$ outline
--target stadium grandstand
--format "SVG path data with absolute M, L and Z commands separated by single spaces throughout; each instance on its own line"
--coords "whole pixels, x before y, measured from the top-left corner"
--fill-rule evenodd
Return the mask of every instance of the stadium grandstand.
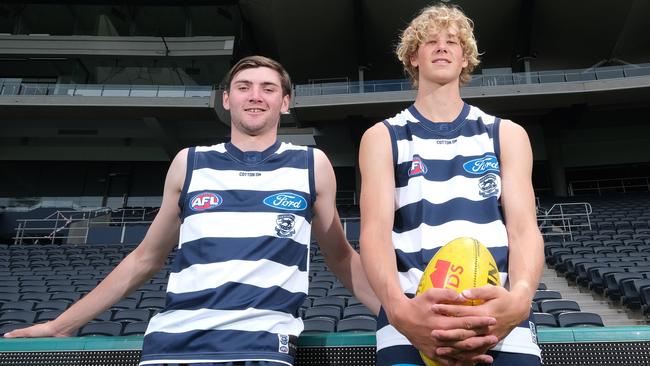
M 413 101 L 415 93 L 392 52 L 401 28 L 429 1 L 347 0 L 312 1 L 276 0 L 44 1 L 0 1 L 0 333 L 52 319 L 93 288 L 142 239 L 160 204 L 165 173 L 172 157 L 183 147 L 226 142 L 230 123 L 221 103 L 222 79 L 231 65 L 244 56 L 258 53 L 279 60 L 293 77 L 294 93 L 290 113 L 281 117 L 280 140 L 319 147 L 331 158 L 337 175 L 339 209 L 349 241 L 358 249 L 359 230 L 357 150 L 362 133 L 372 124 L 400 111 Z M 450 0 L 473 18 L 482 62 L 460 95 L 487 112 L 518 122 L 529 132 L 534 154 L 533 182 L 538 201 L 538 221 L 545 240 L 546 271 L 532 304 L 545 365 L 650 365 L 650 76 L 650 2 L 639 0 L 602 1 Z M 164 306 L 166 282 L 173 253 L 161 271 L 150 281 L 67 339 L 0 339 L 0 365 L 137 365 L 147 321 Z M 312 246 L 309 294 L 301 309 L 306 331 L 300 339 L 297 365 L 374 365 L 375 318 L 329 271 L 317 246 Z

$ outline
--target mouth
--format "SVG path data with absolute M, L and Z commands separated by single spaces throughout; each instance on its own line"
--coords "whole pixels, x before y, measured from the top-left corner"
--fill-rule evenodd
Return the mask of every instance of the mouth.
M 446 59 L 434 59 L 432 62 L 432 63 L 437 64 L 448 64 L 452 62 Z
M 261 113 L 266 111 L 265 109 L 259 108 L 245 108 L 244 111 L 252 113 Z

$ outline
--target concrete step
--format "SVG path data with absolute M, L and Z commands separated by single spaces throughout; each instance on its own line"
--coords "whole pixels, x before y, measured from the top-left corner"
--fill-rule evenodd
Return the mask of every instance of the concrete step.
M 648 322 L 645 316 L 638 310 L 634 311 L 626 308 L 601 295 L 597 294 L 582 286 L 579 286 L 574 283 L 569 283 L 566 278 L 559 274 L 553 269 L 545 265 L 544 271 L 540 281 L 546 284 L 547 288 L 561 293 L 563 299 L 576 301 L 580 307 L 581 311 L 596 313 L 600 315 L 605 326 L 624 326 L 647 325 Z

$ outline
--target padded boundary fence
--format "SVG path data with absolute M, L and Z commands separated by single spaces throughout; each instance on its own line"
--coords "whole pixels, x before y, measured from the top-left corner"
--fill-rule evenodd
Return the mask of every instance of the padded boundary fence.
M 538 337 L 545 366 L 650 365 L 650 326 L 638 326 L 636 327 L 572 328 L 539 328 Z M 56 366 L 60 365 L 107 366 L 134 366 L 138 364 L 142 342 L 142 336 L 129 337 L 87 337 L 65 338 L 13 339 L 0 339 L 0 366 L 17 365 L 39 365 Z M 304 335 L 300 337 L 296 366 L 340 366 L 349 365 L 368 366 L 375 365 L 375 333 L 360 333 L 329 333 Z

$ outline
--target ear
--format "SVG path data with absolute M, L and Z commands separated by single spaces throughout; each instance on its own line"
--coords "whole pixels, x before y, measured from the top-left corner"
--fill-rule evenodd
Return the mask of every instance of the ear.
M 411 65 L 414 67 L 418 68 L 419 66 L 417 59 L 418 50 L 417 52 L 417 49 L 414 53 L 409 56 L 409 60 Z
M 229 95 L 227 90 L 224 90 L 222 96 L 222 103 L 223 107 L 225 110 L 229 110 Z
M 283 98 L 281 107 L 280 111 L 284 114 L 284 113 L 288 113 L 289 108 L 290 104 L 290 96 L 288 95 L 284 95 Z

